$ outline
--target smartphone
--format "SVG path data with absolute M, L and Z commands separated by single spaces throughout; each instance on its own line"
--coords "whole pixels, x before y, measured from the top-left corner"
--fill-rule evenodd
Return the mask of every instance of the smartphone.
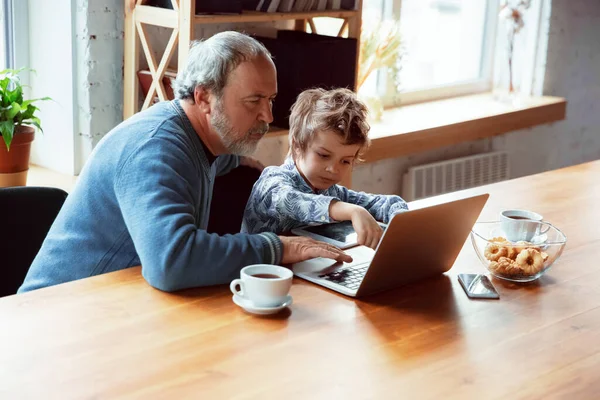
M 358 238 L 351 221 L 344 221 L 342 222 L 329 223 L 325 224 L 309 226 L 305 226 L 293 229 L 291 232 L 296 235 L 303 236 L 307 236 L 319 241 L 322 241 L 338 247 L 341 249 L 347 249 L 356 246 L 358 243 Z M 387 225 L 378 222 L 378 223 L 385 231 Z
M 478 274 L 458 274 L 458 280 L 469 298 L 492 299 L 499 299 L 500 297 L 492 283 L 486 275 Z

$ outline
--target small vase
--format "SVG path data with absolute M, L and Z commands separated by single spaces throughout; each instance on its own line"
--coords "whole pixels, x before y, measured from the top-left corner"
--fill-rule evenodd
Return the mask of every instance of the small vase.
M 500 73 L 498 79 L 494 86 L 493 95 L 496 100 L 503 103 L 514 106 L 518 106 L 520 103 L 519 91 L 515 83 L 514 56 L 514 33 L 509 34 L 507 43 L 506 50 L 501 56 Z

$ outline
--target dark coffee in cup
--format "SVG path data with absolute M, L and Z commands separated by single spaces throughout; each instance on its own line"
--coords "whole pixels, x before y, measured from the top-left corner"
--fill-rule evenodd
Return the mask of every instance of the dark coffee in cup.
M 259 274 L 250 275 L 253 277 L 265 279 L 276 279 L 281 277 L 279 276 L 274 274 L 262 273 L 257 273 Z
M 509 218 L 517 220 L 529 220 L 529 218 L 528 217 L 520 216 L 508 216 Z

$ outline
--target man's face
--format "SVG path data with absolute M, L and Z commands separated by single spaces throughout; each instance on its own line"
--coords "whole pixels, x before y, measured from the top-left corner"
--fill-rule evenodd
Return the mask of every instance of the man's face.
M 253 153 L 260 139 L 268 132 L 269 124 L 273 121 L 272 104 L 277 92 L 276 71 L 272 61 L 261 56 L 254 60 L 242 63 L 231 72 L 220 99 L 215 99 L 211 119 L 212 127 L 221 139 L 222 143 L 229 153 L 240 155 L 249 155 Z

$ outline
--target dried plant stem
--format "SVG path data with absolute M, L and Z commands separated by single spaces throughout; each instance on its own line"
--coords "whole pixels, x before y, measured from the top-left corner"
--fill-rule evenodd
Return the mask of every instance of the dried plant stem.
M 509 93 L 513 93 L 514 91 L 513 80 L 513 71 L 512 64 L 513 60 L 514 40 L 515 35 L 514 31 L 510 31 L 508 35 L 509 36 L 508 51 L 508 59 L 509 81 Z

